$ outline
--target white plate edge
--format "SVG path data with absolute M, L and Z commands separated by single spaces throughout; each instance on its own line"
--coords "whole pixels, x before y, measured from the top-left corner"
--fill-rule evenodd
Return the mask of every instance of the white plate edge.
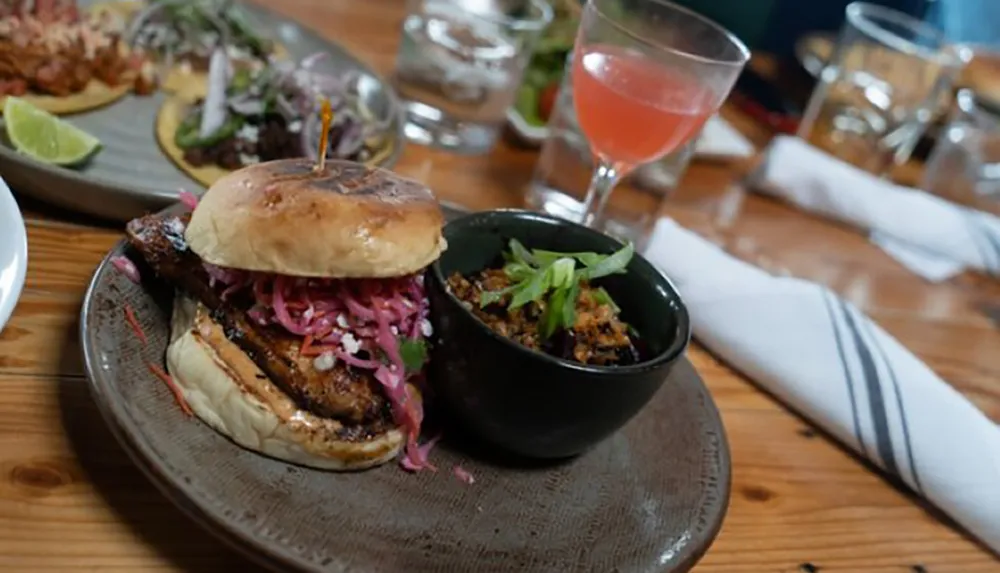
M 12 230 L 14 241 L 14 253 L 13 271 L 14 275 L 11 290 L 7 293 L 0 293 L 0 332 L 1 334 L 16 307 L 23 290 L 26 276 L 28 257 L 26 227 L 19 206 L 6 182 L 0 176 L 0 221 L 5 221 L 9 212 L 14 223 Z M 9 269 L 0 269 L 0 274 L 6 273 Z

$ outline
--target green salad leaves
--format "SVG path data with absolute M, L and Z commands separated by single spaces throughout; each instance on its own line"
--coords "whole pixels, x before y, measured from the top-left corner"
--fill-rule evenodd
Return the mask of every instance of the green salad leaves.
M 509 250 L 503 254 L 506 261 L 503 271 L 515 284 L 502 290 L 483 292 L 480 298 L 480 308 L 501 302 L 507 295 L 511 296 L 507 309 L 516 310 L 531 302 L 539 303 L 545 307 L 539 325 L 539 333 L 545 340 L 561 329 L 572 329 L 576 319 L 576 303 L 579 296 L 582 283 L 613 274 L 623 273 L 634 253 L 634 245 L 629 243 L 613 254 L 603 255 L 591 252 L 577 253 L 560 253 L 536 249 L 530 251 L 515 239 L 509 241 Z M 601 287 L 594 291 L 599 303 L 609 305 L 617 312 L 618 308 L 608 293 Z

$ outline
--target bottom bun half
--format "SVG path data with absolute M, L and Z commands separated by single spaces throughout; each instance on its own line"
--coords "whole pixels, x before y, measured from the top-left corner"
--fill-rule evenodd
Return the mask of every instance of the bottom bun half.
M 346 440 L 340 437 L 343 426 L 336 420 L 321 417 L 302 409 L 263 374 L 247 355 L 226 338 L 221 327 L 210 319 L 206 307 L 178 294 L 174 307 L 171 339 L 166 358 L 168 370 L 193 412 L 203 421 L 244 448 L 284 461 L 320 469 L 342 471 L 367 469 L 395 458 L 405 443 L 403 432 L 392 429 L 361 440 Z

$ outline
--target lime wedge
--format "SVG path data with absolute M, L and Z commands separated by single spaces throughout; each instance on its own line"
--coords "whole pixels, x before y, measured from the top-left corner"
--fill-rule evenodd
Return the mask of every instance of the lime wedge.
M 100 145 L 99 140 L 91 135 L 45 111 L 35 107 L 23 99 L 7 96 L 3 111 L 8 137 L 17 150 L 37 160 L 48 163 L 67 166 L 77 164 L 88 158 Z

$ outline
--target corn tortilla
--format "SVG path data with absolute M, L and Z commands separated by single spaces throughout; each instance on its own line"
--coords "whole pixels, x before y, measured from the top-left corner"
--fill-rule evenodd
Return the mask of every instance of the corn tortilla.
M 97 80 L 91 80 L 82 91 L 66 96 L 57 96 L 29 93 L 19 97 L 34 106 L 55 115 L 65 115 L 84 112 L 111 104 L 131 91 L 131 82 L 124 78 L 119 86 L 109 86 Z M 2 110 L 7 96 L 0 96 L 0 110 Z
M 207 188 L 231 171 L 214 165 L 208 165 L 199 167 L 191 164 L 184 159 L 184 151 L 175 143 L 175 134 L 186 116 L 192 100 L 182 97 L 175 96 L 167 99 L 158 112 L 155 131 L 157 140 L 161 148 L 171 161 L 190 177 Z M 394 138 L 390 136 L 365 164 L 371 166 L 376 166 L 386 160 L 391 154 L 396 144 Z
M 38 108 L 56 115 L 65 115 L 84 112 L 111 104 L 118 100 L 131 91 L 131 78 L 125 77 L 118 86 L 110 86 L 96 79 L 92 79 L 82 91 L 65 96 L 57 96 L 33 93 L 28 93 L 18 97 Z M 110 2 L 97 5 L 92 10 L 111 9 L 120 13 L 119 5 L 134 5 L 141 8 L 141 4 L 130 2 Z M 0 95 L 0 110 L 3 106 L 7 97 Z

